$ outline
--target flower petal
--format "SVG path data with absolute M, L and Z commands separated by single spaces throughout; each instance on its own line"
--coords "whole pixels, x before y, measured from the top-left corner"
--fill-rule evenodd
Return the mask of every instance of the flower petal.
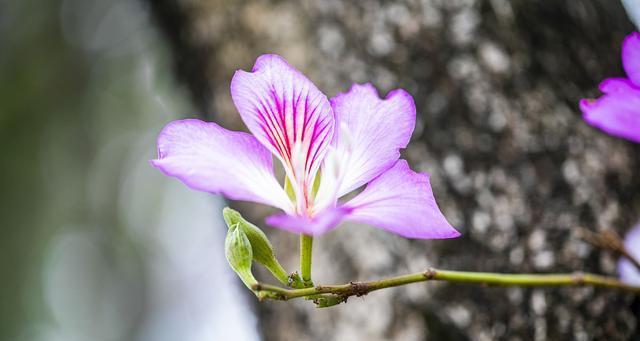
M 329 231 L 335 227 L 348 215 L 351 210 L 344 207 L 334 207 L 332 208 L 327 208 L 312 218 L 305 216 L 281 214 L 278 214 L 267 217 L 266 221 L 269 225 L 295 233 L 302 233 L 317 236 Z
M 622 58 L 623 66 L 629 78 L 636 86 L 640 87 L 640 32 L 633 32 L 626 37 L 623 43 L 622 50 Z
M 330 100 L 339 123 L 344 128 L 336 141 L 335 153 L 350 154 L 344 157 L 347 162 L 339 167 L 344 169 L 343 178 L 340 185 L 339 196 L 349 193 L 373 179 L 394 165 L 400 156 L 399 150 L 407 146 L 415 126 L 416 114 L 415 105 L 412 97 L 406 91 L 399 89 L 389 92 L 385 99 L 380 98 L 374 86 L 370 84 L 354 84 L 347 93 L 340 94 Z
M 405 160 L 398 160 L 394 166 L 369 183 L 363 192 L 347 203 L 345 207 L 352 211 L 346 219 L 373 225 L 408 238 L 435 239 L 453 238 L 461 235 L 447 221 L 439 209 L 432 192 L 428 174 L 412 172 Z
M 580 103 L 580 107 L 583 113 L 583 118 L 587 123 L 600 129 L 611 135 L 628 139 L 636 142 L 640 142 L 640 88 L 635 87 L 628 79 L 612 78 L 604 81 L 600 84 L 600 88 L 605 94 L 597 100 L 583 99 Z
M 251 201 L 271 205 L 287 211 L 292 211 L 292 205 L 286 194 L 273 175 L 272 156 L 254 137 L 246 133 L 229 131 L 214 123 L 193 119 L 174 121 L 166 125 L 158 137 L 158 159 L 152 160 L 151 164 L 169 176 L 176 177 L 193 189 L 214 193 L 221 193 L 230 199 Z
M 635 267 L 633 263 L 626 258 L 622 257 L 618 263 L 618 270 L 621 280 L 632 285 L 640 285 L 640 271 Z M 624 242 L 625 247 L 636 259 L 640 259 L 640 223 L 639 223 L 629 231 L 625 237 Z
M 258 58 L 251 73 L 239 70 L 235 74 L 231 83 L 231 92 L 233 100 L 246 125 L 256 138 L 282 161 L 289 176 L 307 185 L 313 182 L 313 178 L 323 159 L 327 148 L 333 137 L 335 119 L 327 97 L 317 89 L 315 85 L 297 70 L 288 64 L 282 57 L 275 55 L 263 55 Z

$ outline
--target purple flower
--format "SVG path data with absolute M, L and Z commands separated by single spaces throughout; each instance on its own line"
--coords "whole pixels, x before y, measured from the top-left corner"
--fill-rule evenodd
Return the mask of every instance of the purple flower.
M 591 125 L 597 127 L 609 134 L 640 143 L 640 33 L 634 31 L 624 39 L 622 50 L 622 62 L 628 78 L 609 78 L 604 80 L 598 88 L 605 94 L 597 100 L 583 99 L 580 102 L 584 120 Z
M 252 201 L 280 208 L 284 212 L 267 218 L 268 224 L 293 232 L 318 235 L 330 230 L 343 220 L 367 223 L 409 238 L 452 238 L 460 235 L 447 221 L 436 204 L 427 174 L 413 172 L 405 160 L 399 160 L 399 150 L 406 147 L 415 125 L 415 106 L 412 98 L 405 90 L 393 90 L 382 100 L 372 85 L 353 85 L 349 92 L 338 95 L 330 100 L 308 79 L 278 55 L 264 55 L 258 58 L 251 72 L 236 71 L 231 83 L 232 98 L 243 120 L 253 135 L 226 130 L 214 123 L 191 119 L 170 122 L 158 136 L 158 158 L 151 163 L 167 175 L 176 177 L 192 188 L 203 191 L 222 194 L 232 199 Z M 281 162 L 287 177 L 283 187 L 273 174 L 272 154 Z M 340 198 L 366 184 L 365 189 L 349 201 L 341 202 Z
M 640 272 L 632 262 L 626 258 L 622 257 L 618 263 L 618 270 L 621 280 L 631 285 L 636 285 L 640 286 Z M 640 223 L 639 223 L 629 231 L 625 237 L 624 242 L 625 249 L 636 259 L 640 259 Z

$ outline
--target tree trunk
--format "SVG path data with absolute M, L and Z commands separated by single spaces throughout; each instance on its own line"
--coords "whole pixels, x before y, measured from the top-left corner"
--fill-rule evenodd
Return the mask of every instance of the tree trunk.
M 394 88 L 403 87 L 415 97 L 418 114 L 417 128 L 404 155 L 416 170 L 429 172 L 441 210 L 464 235 L 453 241 L 409 241 L 370 227 L 346 225 L 317 239 L 314 248 L 314 280 L 323 284 L 363 280 L 418 271 L 430 265 L 461 270 L 517 272 L 585 271 L 616 275 L 615 256 L 593 248 L 579 238 L 576 226 L 597 230 L 612 227 L 622 234 L 640 217 L 640 146 L 607 135 L 583 123 L 577 105 L 579 98 L 598 96 L 597 84 L 605 77 L 622 76 L 620 48 L 623 37 L 634 29 L 618 1 L 603 0 L 541 1 L 448 1 L 426 0 L 311 1 L 158 0 L 151 3 L 154 15 L 173 47 L 177 72 L 191 91 L 203 114 L 210 114 L 229 129 L 244 129 L 229 95 L 229 83 L 235 69 L 250 69 L 257 55 L 272 52 L 281 54 L 331 96 L 357 82 L 372 82 L 383 94 Z M 420 340 L 426 338 L 436 340 L 615 340 L 638 339 L 638 300 L 627 294 L 589 288 L 539 289 L 495 288 L 423 283 L 374 293 L 325 310 L 313 309 L 310 302 L 265 302 L 257 305 L 266 340 Z M 297 262 L 297 236 L 266 227 L 279 253 L 293 272 Z M 253 220 L 261 223 L 267 208 L 242 204 Z

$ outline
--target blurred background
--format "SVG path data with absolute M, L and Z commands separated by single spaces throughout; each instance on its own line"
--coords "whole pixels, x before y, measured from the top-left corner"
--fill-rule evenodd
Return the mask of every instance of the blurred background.
M 222 199 L 189 190 L 184 186 L 161 176 L 147 161 L 155 156 L 155 136 L 167 121 L 196 113 L 187 91 L 174 80 L 167 45 L 152 23 L 147 4 L 135 1 L 28 1 L 3 3 L 0 9 L 0 87 L 1 185 L 0 216 L 5 237 L 1 240 L 0 340 L 258 340 L 256 322 L 248 302 L 227 265 L 222 248 L 226 229 L 220 215 Z
M 401 86 L 415 97 L 419 118 L 411 143 L 404 153 L 414 169 L 429 172 L 438 202 L 451 223 L 464 234 L 460 239 L 443 241 L 410 241 L 367 226 L 346 225 L 315 240 L 314 280 L 325 283 L 364 280 L 422 270 L 428 266 L 465 270 L 558 272 L 578 270 L 616 275 L 616 258 L 581 241 L 576 227 L 598 231 L 610 227 L 622 234 L 640 218 L 640 146 L 602 134 L 582 122 L 577 105 L 579 98 L 598 96 L 597 85 L 604 77 L 621 76 L 620 43 L 634 28 L 620 2 L 605 0 L 540 1 L 510 0 L 289 1 L 271 0 L 95 0 L 5 1 L 0 2 L 0 223 L 4 236 L 0 240 L 0 340 L 495 340 L 639 340 L 639 300 L 627 294 L 591 289 L 504 289 L 435 284 L 421 284 L 377 292 L 330 309 L 316 310 L 306 301 L 256 303 L 227 266 L 223 250 L 225 228 L 220 214 L 223 198 L 192 191 L 149 166 L 148 160 L 155 157 L 155 137 L 163 125 L 176 118 L 198 117 L 216 121 L 230 129 L 245 130 L 229 95 L 229 83 L 235 69 L 250 69 L 257 55 L 277 52 L 310 77 L 329 97 L 357 82 L 371 82 L 383 93 Z M 265 227 L 287 269 L 297 267 L 297 236 Z M 270 210 L 260 205 L 231 203 L 258 224 Z

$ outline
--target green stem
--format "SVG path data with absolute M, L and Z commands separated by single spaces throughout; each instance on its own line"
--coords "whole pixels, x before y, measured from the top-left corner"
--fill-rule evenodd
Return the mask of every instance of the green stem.
M 513 274 L 478 272 L 452 271 L 446 270 L 428 269 L 427 271 L 368 282 L 354 282 L 338 285 L 321 285 L 308 288 L 291 290 L 264 284 L 257 284 L 251 288 L 258 292 L 268 292 L 272 294 L 270 298 L 282 300 L 321 294 L 330 294 L 338 296 L 344 300 L 351 296 L 362 296 L 376 290 L 405 285 L 412 283 L 436 280 L 457 283 L 471 283 L 484 285 L 505 286 L 523 286 L 527 287 L 550 286 L 589 286 L 600 287 L 640 294 L 640 286 L 633 286 L 622 282 L 616 278 L 586 273 L 546 274 Z
M 308 287 L 313 285 L 311 278 L 312 252 L 313 237 L 305 234 L 300 234 L 300 263 L 302 279 Z

